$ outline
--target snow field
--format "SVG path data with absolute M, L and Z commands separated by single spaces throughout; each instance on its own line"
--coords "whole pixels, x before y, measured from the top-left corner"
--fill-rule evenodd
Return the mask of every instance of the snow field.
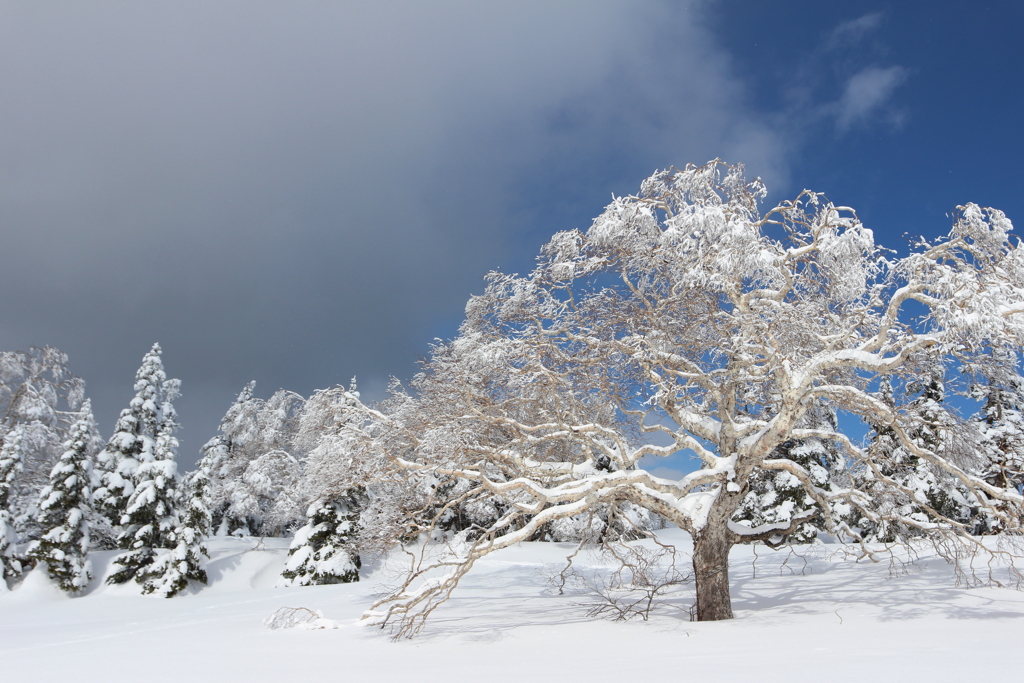
M 957 588 L 952 568 L 928 553 L 905 573 L 893 573 L 888 565 L 843 561 L 832 546 L 803 548 L 802 556 L 760 548 L 736 547 L 730 555 L 735 621 L 691 623 L 685 610 L 688 589 L 645 621 L 614 622 L 585 615 L 597 597 L 577 586 L 560 595 L 546 577 L 560 570 L 573 545 L 531 542 L 485 557 L 417 638 L 395 643 L 383 631 L 362 626 L 357 619 L 395 576 L 393 564 L 367 565 L 360 583 L 326 586 L 274 588 L 285 561 L 289 539 L 214 538 L 210 541 L 209 586 L 169 599 L 140 595 L 136 583 L 109 587 L 96 578 L 83 598 L 67 598 L 39 571 L 32 572 L 18 588 L 0 595 L 0 681 L 250 681 L 576 681 L 673 680 L 740 681 L 858 680 L 887 681 L 1017 680 L 1019 665 L 1013 657 L 1024 634 L 1024 593 L 1002 588 Z M 331 630 L 267 629 L 262 621 L 283 606 L 317 609 L 340 626 Z M 583 573 L 607 570 L 605 560 L 582 552 L 574 562 Z M 93 568 L 100 578 L 111 571 L 112 551 L 92 554 Z M 688 540 L 679 532 L 663 531 L 658 536 L 684 549 Z

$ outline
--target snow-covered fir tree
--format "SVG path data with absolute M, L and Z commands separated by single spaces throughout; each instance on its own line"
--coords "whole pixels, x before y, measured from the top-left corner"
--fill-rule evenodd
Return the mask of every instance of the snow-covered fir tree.
M 875 512 L 870 515 L 860 514 L 852 521 L 864 539 L 888 543 L 923 533 L 935 517 L 973 531 L 976 523 L 978 500 L 959 481 L 909 451 L 889 426 L 875 426 L 869 434 L 867 451 L 872 455 L 869 461 L 855 468 L 853 474 L 857 487 L 872 494 Z M 938 371 L 921 380 L 908 382 L 905 387 L 908 394 L 915 397 L 907 403 L 907 433 L 913 445 L 952 459 L 963 460 L 953 451 L 957 446 L 958 421 L 945 403 L 945 390 L 943 375 Z M 889 406 L 897 404 L 891 382 L 887 378 L 881 382 L 878 395 Z M 879 480 L 894 482 L 899 486 L 875 484 Z
M 1017 359 L 1013 354 L 999 354 L 994 365 L 981 380 L 972 386 L 971 396 L 982 403 L 981 409 L 973 419 L 979 436 L 979 449 L 982 460 L 978 474 L 992 485 L 1002 488 L 1020 490 L 1024 482 L 1024 378 L 1019 374 Z M 982 515 L 980 533 L 997 533 L 1004 526 L 992 515 Z
M 360 557 L 358 549 L 361 534 L 360 515 L 368 500 L 366 489 L 362 485 L 359 468 L 342 445 L 342 450 L 331 449 L 331 453 L 341 458 L 332 465 L 349 470 L 344 481 L 334 479 L 336 486 L 332 492 L 324 492 L 307 507 L 305 525 L 298 530 L 290 546 L 288 557 L 279 585 L 286 586 L 347 583 L 359 580 Z M 339 386 L 317 392 L 305 403 L 298 425 L 295 442 L 301 449 L 310 451 L 311 463 L 321 465 L 326 451 L 324 443 L 334 443 L 346 427 L 361 420 L 361 403 L 354 378 L 348 389 Z M 314 477 L 324 476 L 315 466 L 309 473 Z
M 5 434 L 2 447 L 0 447 L 0 579 L 12 579 L 21 575 L 23 565 L 15 553 L 17 540 L 12 517 L 10 511 L 11 493 L 16 476 L 21 468 L 22 455 L 21 450 L 21 426 L 12 429 Z M 6 586 L 4 582 L 0 580 L 1 585 Z
M 136 396 L 118 421 L 119 430 L 105 450 L 108 466 L 104 482 L 106 488 L 104 502 L 110 510 L 123 499 L 124 505 L 119 521 L 121 531 L 118 537 L 118 546 L 128 551 L 113 561 L 118 568 L 108 579 L 109 584 L 123 583 L 133 578 L 142 585 L 144 592 L 152 592 L 160 586 L 163 570 L 152 566 L 158 550 L 175 548 L 174 531 L 178 525 L 176 505 L 177 471 L 175 459 L 178 442 L 173 433 L 178 426 L 172 401 L 179 395 L 180 381 L 167 378 L 160 357 L 161 349 L 156 343 L 145 357 L 136 377 Z
M 180 489 L 182 493 L 181 520 L 171 535 L 171 541 L 175 544 L 173 548 L 158 553 L 151 566 L 145 570 L 144 592 L 154 592 L 165 597 L 173 597 L 193 583 L 206 584 L 208 578 L 201 558 L 209 556 L 204 541 L 210 534 L 210 516 L 208 506 L 209 477 L 204 468 L 200 467 L 189 475 Z
M 143 462 L 152 460 L 156 444 L 158 426 L 160 422 L 159 407 L 167 379 L 162 364 L 159 345 L 155 345 L 144 357 L 142 364 L 137 372 L 134 387 L 136 394 L 126 409 L 122 410 L 116 423 L 114 433 L 106 446 L 96 458 L 101 471 L 100 485 L 94 493 L 96 507 L 108 516 L 114 526 L 119 526 L 135 488 L 134 481 L 139 466 Z
M 89 401 L 85 401 L 78 421 L 73 424 L 64 452 L 50 474 L 50 484 L 40 491 L 39 505 L 39 526 L 43 533 L 29 551 L 29 556 L 43 565 L 51 578 L 67 593 L 76 593 L 86 588 L 91 578 L 91 564 L 89 559 L 92 477 L 92 460 L 96 439 L 96 428 Z
M 753 528 L 777 524 L 781 530 L 789 527 L 794 516 L 816 508 L 817 504 L 794 475 L 784 469 L 769 469 L 773 461 L 784 460 L 794 462 L 804 469 L 813 485 L 822 489 L 829 488 L 831 473 L 840 471 L 843 467 L 842 457 L 832 448 L 828 448 L 819 438 L 783 441 L 764 465 L 753 472 L 748 483 L 749 489 L 733 519 L 736 523 Z M 824 527 L 817 517 L 809 519 L 792 532 L 768 539 L 766 543 L 776 545 L 788 542 L 797 543 L 810 543 Z M 806 413 L 799 426 L 804 429 L 821 429 L 833 431 L 838 429 L 835 413 L 824 406 L 817 405 Z
M 308 508 L 306 525 L 298 530 L 291 545 L 280 585 L 286 586 L 307 585 L 318 585 L 355 582 L 359 580 L 360 557 L 355 548 L 357 539 L 361 492 L 354 491 L 339 499 L 332 501 L 318 500 Z

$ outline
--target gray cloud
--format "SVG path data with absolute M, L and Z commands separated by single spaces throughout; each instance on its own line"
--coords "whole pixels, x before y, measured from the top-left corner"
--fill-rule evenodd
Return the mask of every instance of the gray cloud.
M 282 386 L 304 393 L 358 376 L 366 394 L 380 396 L 389 374 L 408 377 L 432 336 L 453 334 L 465 301 L 488 269 L 529 269 L 533 254 L 552 230 L 586 226 L 614 193 L 630 192 L 654 169 L 718 156 L 742 162 L 777 186 L 786 182 L 787 140 L 752 114 L 724 53 L 693 10 L 661 2 L 407 2 L 297 3 L 215 2 L 74 4 L 8 3 L 0 6 L 0 215 L 4 239 L 0 255 L 0 347 L 52 344 L 70 353 L 73 368 L 85 378 L 104 431 L 130 397 L 133 372 L 153 341 L 162 343 L 167 372 L 182 379 L 183 460 L 189 463 L 236 392 L 253 377 L 262 396 Z

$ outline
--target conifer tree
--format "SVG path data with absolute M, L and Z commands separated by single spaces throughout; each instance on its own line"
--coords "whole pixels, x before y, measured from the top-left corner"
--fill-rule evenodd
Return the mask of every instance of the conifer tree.
M 857 463 L 853 475 L 857 488 L 871 495 L 874 505 L 875 516 L 869 519 L 858 511 L 851 512 L 848 521 L 849 526 L 866 540 L 882 542 L 895 542 L 902 526 L 892 518 L 901 510 L 913 510 L 907 496 L 879 483 L 878 477 L 892 477 L 898 468 L 903 466 L 901 459 L 904 454 L 899 445 L 899 441 L 893 429 L 885 425 L 874 425 L 868 435 L 866 452 L 871 456 L 871 463 Z M 880 380 L 878 390 L 874 395 L 888 407 L 893 409 L 896 404 L 895 394 L 890 378 L 886 375 Z
M 997 358 L 998 373 L 990 370 L 984 378 L 984 383 L 979 382 L 972 387 L 971 396 L 982 402 L 981 411 L 973 418 L 979 435 L 979 449 L 982 460 L 980 474 L 990 485 L 1019 490 L 1024 483 L 1024 379 L 1016 369 L 1017 359 L 1004 354 Z M 986 515 L 982 521 L 978 532 L 993 533 L 1001 530 L 1002 524 L 991 515 Z
M 12 517 L 10 513 L 11 493 L 15 478 L 22 465 L 21 438 L 22 440 L 21 426 L 16 426 L 5 435 L 0 450 L 0 586 L 7 586 L 2 579 L 12 579 L 20 576 L 23 568 L 20 560 L 15 553 L 16 536 Z
M 142 364 L 137 372 L 134 388 L 136 394 L 127 408 L 122 411 L 115 426 L 115 432 L 97 459 L 101 469 L 100 486 L 94 493 L 96 506 L 106 514 L 114 526 L 119 526 L 135 488 L 134 481 L 140 464 L 153 459 L 160 416 L 158 412 L 161 395 L 166 378 L 162 365 L 159 345 L 155 345 L 144 357 Z
M 355 582 L 359 580 L 360 557 L 354 549 L 357 531 L 360 505 L 358 492 L 351 492 L 336 501 L 318 500 L 310 506 L 307 513 L 308 521 L 296 534 L 291 545 L 280 585 L 287 586 L 318 585 Z
M 201 466 L 197 471 L 193 472 L 181 488 L 185 505 L 181 517 L 181 523 L 175 528 L 170 537 L 175 547 L 157 554 L 151 566 L 141 571 L 143 593 L 157 593 L 166 597 L 173 597 L 186 588 L 191 582 L 205 584 L 208 580 L 207 574 L 202 565 L 202 557 L 209 557 L 203 540 L 210 535 L 210 516 L 207 502 L 209 485 L 209 476 Z
M 854 523 L 865 540 L 891 543 L 910 536 L 920 535 L 936 516 L 967 528 L 973 527 L 977 501 L 960 483 L 908 451 L 899 441 L 892 429 L 885 426 L 875 426 L 869 435 L 868 452 L 871 456 L 871 466 L 860 466 L 854 474 L 858 488 L 872 494 L 876 513 L 871 519 L 860 514 Z M 907 405 L 908 434 L 915 445 L 949 457 L 956 421 L 946 406 L 944 382 L 942 374 L 934 373 L 922 381 L 908 383 L 906 389 L 910 395 L 917 394 Z M 879 396 L 886 405 L 895 405 L 894 391 L 887 378 L 880 385 Z M 898 488 L 873 484 L 880 478 L 896 483 Z
M 160 356 L 161 350 L 157 343 L 145 357 L 136 377 L 136 396 L 118 421 L 119 430 L 106 449 L 108 467 L 104 481 L 106 488 L 104 501 L 108 509 L 112 509 L 123 500 L 118 545 L 127 551 L 113 562 L 120 568 L 107 579 L 112 584 L 123 583 L 134 578 L 147 593 L 155 590 L 158 577 L 149 571 L 159 549 L 175 548 L 174 531 L 178 524 L 176 505 L 177 472 L 175 458 L 178 443 L 172 432 L 178 427 L 172 402 L 179 394 L 180 381 L 166 378 Z
M 28 553 L 30 557 L 44 564 L 49 575 L 65 592 L 76 593 L 86 588 L 91 578 L 91 564 L 89 560 L 92 463 L 91 459 L 96 429 L 89 401 L 85 401 L 77 422 L 72 426 L 69 439 L 64 443 L 65 451 L 51 472 L 49 485 L 41 490 L 39 500 L 39 524 L 43 534 Z
M 905 460 L 911 464 L 913 470 L 907 481 L 907 485 L 914 493 L 915 500 L 930 507 L 943 517 L 954 522 L 971 525 L 977 508 L 977 502 L 961 483 L 919 458 L 909 457 Z M 920 396 L 911 403 L 911 407 L 918 413 L 920 425 L 912 435 L 918 445 L 937 453 L 947 454 L 953 445 L 953 433 L 956 427 L 956 421 L 945 405 L 945 390 L 943 377 L 935 373 L 919 390 Z
M 733 519 L 737 523 L 755 528 L 773 524 L 785 529 L 798 514 L 814 509 L 818 506 L 796 477 L 785 470 L 760 469 L 751 474 L 748 492 Z M 796 463 L 805 470 L 816 488 L 828 488 L 832 473 L 843 468 L 840 456 L 832 449 L 827 448 L 820 440 L 812 439 L 788 440 L 777 447 L 768 461 L 785 459 Z M 813 516 L 793 532 L 768 539 L 769 546 L 785 543 L 806 543 L 812 541 L 823 528 Z M 799 426 L 803 428 L 835 430 L 837 426 L 835 413 L 817 405 L 807 413 Z

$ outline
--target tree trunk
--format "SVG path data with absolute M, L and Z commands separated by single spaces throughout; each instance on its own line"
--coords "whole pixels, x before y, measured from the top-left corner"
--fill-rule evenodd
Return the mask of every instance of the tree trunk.
M 693 564 L 696 582 L 696 612 L 698 621 L 713 621 L 733 618 L 731 602 L 728 567 L 729 552 L 732 546 L 731 534 L 725 525 L 710 524 L 694 540 Z

